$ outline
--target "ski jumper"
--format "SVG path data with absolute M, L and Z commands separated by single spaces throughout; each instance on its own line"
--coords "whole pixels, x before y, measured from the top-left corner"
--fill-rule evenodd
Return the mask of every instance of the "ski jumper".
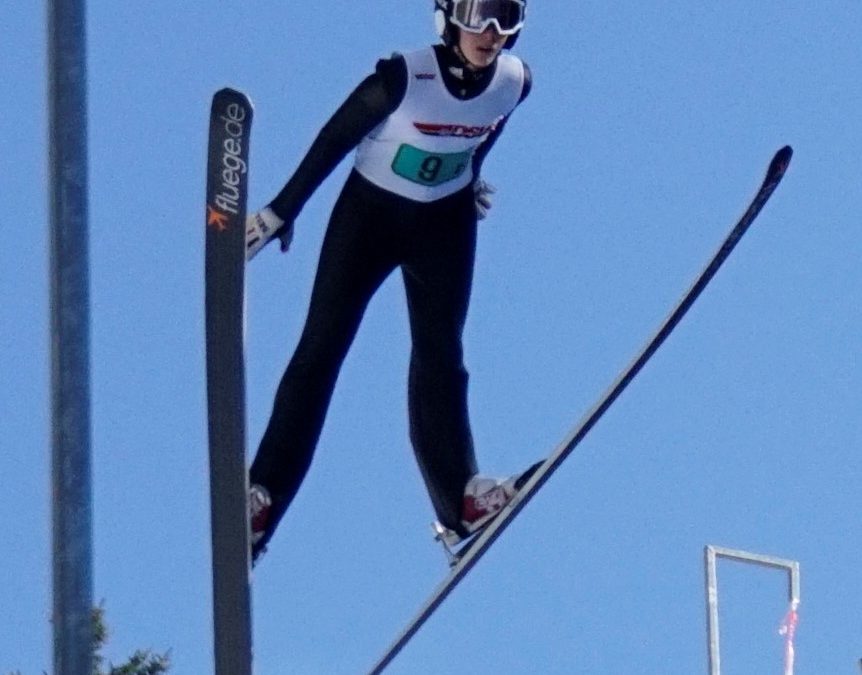
M 250 482 L 266 487 L 274 500 L 267 532 L 255 549 L 263 548 L 298 490 L 312 460 L 338 374 L 372 295 L 393 271 L 400 267 L 407 299 L 412 345 L 408 383 L 410 439 L 436 514 L 443 525 L 458 531 L 464 486 L 477 469 L 467 405 L 467 372 L 463 360 L 462 335 L 470 296 L 476 241 L 476 210 L 473 187 L 488 151 L 502 130 L 508 116 L 530 91 L 529 69 L 516 57 L 502 53 L 492 66 L 475 73 L 466 70 L 449 48 L 436 46 L 379 61 L 375 72 L 358 86 L 321 131 L 297 170 L 269 207 L 290 224 L 316 188 L 352 148 L 357 148 L 355 163 L 333 209 L 323 243 L 306 321 L 298 345 L 277 389 L 272 414 L 250 471 Z

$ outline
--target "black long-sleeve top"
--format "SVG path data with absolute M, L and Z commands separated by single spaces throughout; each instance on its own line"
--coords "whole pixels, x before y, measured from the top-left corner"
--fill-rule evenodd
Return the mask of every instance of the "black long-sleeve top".
M 293 175 L 269 206 L 284 222 L 292 222 L 317 188 L 343 159 L 367 135 L 397 109 L 405 96 L 407 85 L 407 67 L 403 56 L 395 54 L 391 58 L 378 61 L 375 71 L 360 83 L 323 127 Z M 477 71 L 468 70 L 453 52 L 442 45 L 435 45 L 434 49 L 445 85 L 452 95 L 463 100 L 474 98 L 483 92 L 493 77 L 496 65 Z M 473 154 L 473 175 L 479 177 L 483 161 L 506 125 L 503 119 Z M 519 103 L 530 93 L 532 79 L 529 68 L 524 64 L 524 84 Z

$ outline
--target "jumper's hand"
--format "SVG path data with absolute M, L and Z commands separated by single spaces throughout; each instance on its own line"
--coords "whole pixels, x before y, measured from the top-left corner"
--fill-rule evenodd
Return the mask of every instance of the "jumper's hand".
M 496 193 L 496 188 L 481 178 L 477 178 L 474 184 L 474 191 L 477 214 L 477 219 L 482 220 L 486 218 L 492 205 L 490 195 Z
M 246 260 L 251 261 L 263 247 L 276 237 L 281 241 L 280 248 L 283 253 L 288 250 L 293 237 L 293 223 L 287 223 L 277 216 L 270 208 L 266 207 L 260 211 L 249 215 L 246 220 Z

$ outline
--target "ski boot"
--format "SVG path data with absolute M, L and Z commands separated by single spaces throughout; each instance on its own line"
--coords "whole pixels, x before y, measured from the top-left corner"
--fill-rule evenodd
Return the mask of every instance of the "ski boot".
M 257 484 L 252 484 L 249 490 L 250 536 L 252 563 L 253 567 L 259 558 L 266 550 L 263 541 L 265 537 L 272 504 L 271 496 L 266 488 Z
M 490 478 L 477 475 L 470 479 L 465 488 L 461 522 L 458 531 L 448 528 L 438 521 L 433 524 L 435 539 L 441 542 L 449 555 L 451 561 L 455 555 L 452 549 L 480 532 L 494 517 L 498 515 L 517 493 L 529 480 L 543 462 L 538 462 L 522 473 L 505 479 Z

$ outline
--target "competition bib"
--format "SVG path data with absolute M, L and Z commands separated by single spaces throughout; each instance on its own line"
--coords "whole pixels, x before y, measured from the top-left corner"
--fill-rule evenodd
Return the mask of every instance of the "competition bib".
M 392 170 L 398 175 L 412 182 L 427 186 L 436 186 L 459 177 L 466 170 L 472 155 L 472 151 L 466 151 L 451 153 L 431 152 L 425 151 L 405 143 L 400 145 L 392 162 Z

